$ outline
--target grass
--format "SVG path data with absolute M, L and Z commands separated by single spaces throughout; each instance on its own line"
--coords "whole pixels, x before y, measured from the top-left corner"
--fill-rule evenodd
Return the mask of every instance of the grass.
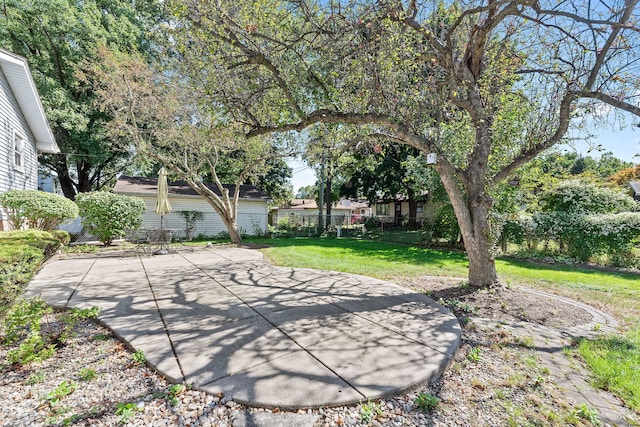
M 581 340 L 579 352 L 593 372 L 596 386 L 610 390 L 619 395 L 632 408 L 640 414 L 640 325 L 640 275 L 583 268 L 562 264 L 546 265 L 511 259 L 497 259 L 496 266 L 500 279 L 508 283 L 525 285 L 565 295 L 603 308 L 611 312 L 623 322 L 627 331 L 623 336 Z M 260 241 L 273 246 L 262 250 L 276 265 L 292 267 L 305 267 L 361 274 L 386 280 L 427 275 L 467 277 L 468 261 L 463 253 L 414 247 L 377 241 L 345 239 L 298 238 L 267 240 Z
M 580 354 L 593 372 L 592 384 L 597 387 L 608 390 L 619 396 L 623 397 L 628 406 L 640 413 L 640 327 L 622 336 L 609 336 L 597 339 L 584 339 L 580 341 L 578 348 Z
M 363 274 L 382 279 L 390 279 L 402 276 L 436 275 L 447 276 L 466 276 L 468 265 L 466 258 L 462 253 L 432 250 L 377 241 L 348 239 L 298 238 L 293 239 L 251 240 L 273 246 L 262 250 L 275 264 L 283 266 L 313 268 Z
M 400 245 L 386 242 L 348 239 L 298 238 L 289 239 L 251 240 L 257 242 L 266 243 L 273 246 L 262 250 L 278 265 L 315 268 L 363 274 L 382 279 L 391 279 L 400 276 L 413 276 L 426 275 L 466 277 L 468 266 L 464 253 Z M 496 266 L 499 277 L 508 283 L 517 283 L 538 288 L 556 290 L 566 289 L 570 295 L 583 294 L 591 301 L 596 300 L 603 304 L 619 308 L 622 314 L 630 315 L 634 319 L 640 318 L 640 306 L 636 303 L 640 298 L 640 274 L 610 272 L 565 265 L 547 265 L 511 259 L 497 259 Z

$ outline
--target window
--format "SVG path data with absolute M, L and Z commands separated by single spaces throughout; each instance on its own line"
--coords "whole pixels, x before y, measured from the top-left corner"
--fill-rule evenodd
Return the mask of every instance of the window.
M 376 214 L 380 216 L 388 216 L 389 214 L 389 204 L 377 204 L 376 207 Z
M 14 135 L 14 169 L 21 171 L 25 170 L 24 169 L 24 159 L 25 143 L 25 139 L 20 135 L 16 133 Z

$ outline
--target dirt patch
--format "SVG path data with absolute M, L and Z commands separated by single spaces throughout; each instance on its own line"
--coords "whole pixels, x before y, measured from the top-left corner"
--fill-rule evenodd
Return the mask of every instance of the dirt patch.
M 398 284 L 423 293 L 451 309 L 458 318 L 471 317 L 478 317 L 487 318 L 499 321 L 522 321 L 539 324 L 556 328 L 565 328 L 588 323 L 593 318 L 588 312 L 581 308 L 553 298 L 545 298 L 514 286 L 482 290 L 478 290 L 465 284 L 461 279 L 457 278 L 430 276 L 422 276 L 415 278 L 408 278 L 397 280 Z

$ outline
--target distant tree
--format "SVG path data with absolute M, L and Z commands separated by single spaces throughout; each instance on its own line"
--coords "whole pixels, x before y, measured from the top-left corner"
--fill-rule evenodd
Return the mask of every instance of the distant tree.
M 296 198 L 301 199 L 317 199 L 318 197 L 318 186 L 314 184 L 305 186 L 299 188 L 296 194 Z
M 624 161 L 615 157 L 612 152 L 605 152 L 597 161 L 596 171 L 599 177 L 603 179 L 606 179 L 615 174 L 621 171 L 633 166 L 633 162 Z
M 616 173 L 609 178 L 609 181 L 615 184 L 620 186 L 627 187 L 629 184 L 631 182 L 640 180 L 640 164 L 623 170 Z
M 267 136 L 248 139 L 239 124 L 220 110 L 209 100 L 206 87 L 202 86 L 200 80 L 181 78 L 176 63 L 167 66 L 172 71 L 152 70 L 140 56 L 102 49 L 99 53 L 103 60 L 98 64 L 89 64 L 83 71 L 85 80 L 90 83 L 96 96 L 96 106 L 112 118 L 108 130 L 112 139 L 129 141 L 142 154 L 166 166 L 172 176 L 183 180 L 205 199 L 216 212 L 226 227 L 232 243 L 239 244 L 242 240 L 237 223 L 238 207 L 241 185 L 248 182 L 267 182 L 271 168 L 282 168 L 282 164 L 274 159 L 290 157 L 291 153 L 285 148 L 277 146 L 278 140 Z M 232 192 L 223 184 L 236 184 Z M 214 188 L 208 187 L 205 177 L 213 184 Z M 288 169 L 284 169 L 284 174 L 288 176 Z
M 267 166 L 262 174 L 258 174 L 255 178 L 250 178 L 248 182 L 254 185 L 269 194 L 275 206 L 283 206 L 288 204 L 293 198 L 293 186 L 290 181 L 292 174 L 292 170 L 283 158 L 279 157 L 273 157 L 267 160 Z
M 272 156 L 265 159 L 263 167 L 255 168 L 252 173 L 248 174 L 245 179 L 245 183 L 255 186 L 268 194 L 271 198 L 274 204 L 278 206 L 288 203 L 293 197 L 293 191 L 290 179 L 292 176 L 292 170 L 281 156 Z M 243 162 L 243 156 L 239 153 L 228 152 L 225 156 L 220 158 L 219 162 L 216 168 L 216 172 L 219 178 L 223 182 L 235 182 L 239 175 L 246 166 Z M 209 174 L 203 175 L 203 180 L 211 182 L 214 178 Z

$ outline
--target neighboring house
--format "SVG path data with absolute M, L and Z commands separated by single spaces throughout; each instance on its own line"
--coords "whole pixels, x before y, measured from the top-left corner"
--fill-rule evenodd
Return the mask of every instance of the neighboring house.
M 225 225 L 209 203 L 184 181 L 169 182 L 169 199 L 172 209 L 171 213 L 164 216 L 162 222 L 162 227 L 184 234 L 186 228 L 185 219 L 177 212 L 182 211 L 195 211 L 202 212 L 203 218 L 195 223 L 194 235 L 214 236 L 227 232 Z M 250 185 L 241 185 L 239 195 L 237 221 L 238 227 L 243 234 L 253 235 L 267 232 L 268 203 L 270 199 L 268 195 L 255 187 Z M 157 195 L 157 178 L 145 178 L 120 176 L 113 190 L 116 193 L 143 198 L 148 210 L 144 215 L 143 228 L 159 228 L 161 219 L 159 214 L 154 213 Z M 231 195 L 235 190 L 235 185 L 225 185 Z M 207 184 L 216 194 L 220 194 L 213 184 Z
M 315 225 L 319 215 L 319 211 L 317 203 L 314 199 L 293 199 L 288 206 L 274 208 L 272 215 L 275 223 L 286 218 L 289 223 L 296 223 L 300 225 Z M 332 225 L 345 225 L 353 223 L 360 220 L 364 217 L 371 215 L 371 210 L 366 203 L 357 201 L 342 199 L 332 205 L 331 211 L 332 221 Z M 322 215 L 326 215 L 325 208 Z
M 59 149 L 49 125 L 36 87 L 25 59 L 0 48 L 0 193 L 15 189 L 22 190 L 36 190 L 38 186 L 38 164 L 37 159 L 38 153 L 58 153 Z M 5 213 L 0 209 L 0 229 L 7 229 L 8 225 L 6 221 Z
M 381 200 L 372 205 L 372 215 L 379 218 L 381 222 L 398 225 L 405 225 L 405 223 L 410 223 L 421 224 L 424 219 L 433 215 L 433 208 L 432 203 L 428 202 L 429 199 L 427 190 L 417 198 L 419 200 L 409 200 L 405 197 L 399 196 L 392 200 Z M 414 204 L 415 214 L 412 214 L 412 204 Z
M 630 182 L 629 186 L 631 190 L 631 194 L 635 201 L 640 201 L 640 182 Z
M 54 175 L 46 175 L 40 174 L 38 182 L 38 189 L 45 192 L 58 194 L 64 197 L 64 194 L 60 185 L 58 177 Z

